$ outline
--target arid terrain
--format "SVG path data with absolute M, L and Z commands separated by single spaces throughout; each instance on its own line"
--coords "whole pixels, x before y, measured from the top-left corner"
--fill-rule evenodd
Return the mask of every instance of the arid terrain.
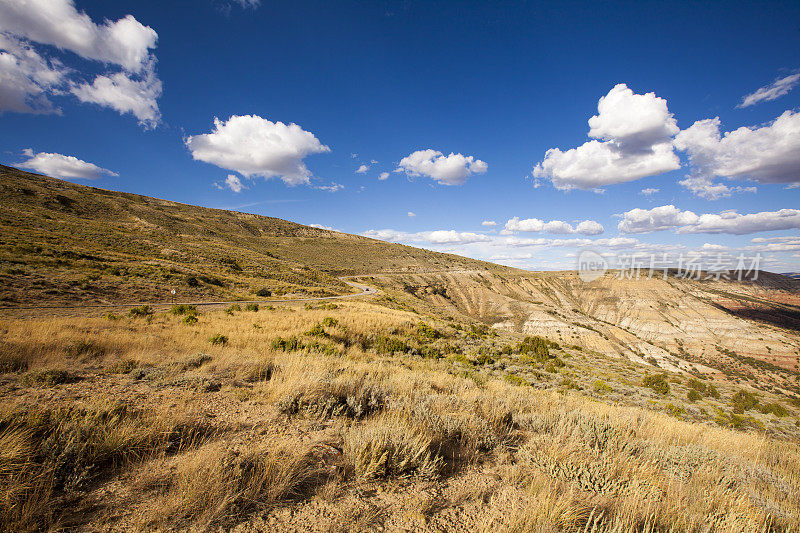
M 0 182 L 0 529 L 100 531 L 455 531 L 732 532 L 800 531 L 800 280 L 761 271 L 755 281 L 688 279 L 675 276 L 629 279 L 613 271 L 588 284 L 572 272 L 531 272 L 243 213 L 209 209 L 80 186 L 2 166 Z M 364 295 L 349 282 L 376 289 Z

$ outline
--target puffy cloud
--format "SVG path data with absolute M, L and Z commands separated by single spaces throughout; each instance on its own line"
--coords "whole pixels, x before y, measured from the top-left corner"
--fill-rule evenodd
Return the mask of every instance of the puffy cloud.
M 485 220 L 480 223 L 484 226 L 490 227 L 494 227 L 497 226 L 497 222 L 492 220 Z
M 800 181 L 800 120 L 800 113 L 787 111 L 770 124 L 762 127 L 742 127 L 732 132 L 720 133 L 720 118 L 697 121 L 693 125 L 676 136 L 675 145 L 678 149 L 688 153 L 691 164 L 695 170 L 695 177 L 705 178 L 710 185 L 710 178 L 716 176 L 732 178 L 751 179 L 763 183 L 792 183 Z M 689 187 L 694 183 L 690 181 L 683 185 Z
M 426 239 L 430 242 L 436 244 L 464 244 L 480 242 L 488 242 L 492 239 L 488 236 L 469 232 L 459 232 L 452 230 L 439 230 L 435 231 L 429 232 L 426 235 Z
M 740 235 L 758 232 L 800 228 L 800 210 L 790 209 L 768 212 L 762 212 L 742 215 L 734 211 L 727 211 L 717 214 L 704 214 L 698 215 L 691 211 L 683 211 L 673 205 L 666 205 L 647 210 L 636 208 L 625 213 L 617 228 L 623 233 L 644 233 L 675 228 L 677 232 L 682 234 L 695 233 L 731 234 Z
M 600 98 L 598 105 L 598 114 L 589 119 L 590 130 L 588 136 L 597 139 L 613 142 L 625 153 L 650 153 L 653 146 L 671 142 L 671 138 L 680 131 L 672 114 L 668 109 L 666 100 L 658 97 L 654 93 L 636 94 L 624 84 L 618 84 L 605 96 Z
M 100 167 L 92 163 L 87 162 L 72 156 L 68 156 L 56 153 L 48 153 L 44 152 L 34 153 L 31 149 L 27 149 L 22 152 L 28 159 L 18 164 L 19 167 L 34 170 L 42 174 L 63 179 L 98 179 L 104 176 L 119 176 L 116 172 Z
M 762 212 L 742 215 L 732 211 L 724 212 L 720 214 L 702 214 L 695 224 L 679 228 L 677 233 L 723 233 L 739 235 L 765 231 L 783 230 L 800 228 L 800 210 L 792 209 L 782 209 L 778 211 Z
M 737 107 L 743 108 L 751 106 L 763 101 L 771 101 L 785 95 L 800 83 L 800 73 L 798 73 L 775 80 L 772 84 L 760 88 L 754 92 L 743 97 L 742 101 Z
M 716 200 L 721 198 L 728 197 L 735 193 L 748 192 L 755 193 L 758 188 L 751 186 L 747 187 L 737 186 L 729 186 L 723 183 L 715 182 L 711 179 L 707 177 L 698 175 L 689 176 L 685 179 L 678 182 L 681 185 L 697 196 L 710 200 Z
M 124 72 L 120 72 L 109 75 L 100 75 L 95 78 L 92 84 L 84 83 L 75 86 L 70 90 L 81 102 L 92 103 L 111 108 L 122 114 L 130 113 L 139 120 L 139 124 L 147 128 L 154 128 L 160 121 L 160 113 L 157 101 L 162 92 L 162 83 L 155 74 L 152 65 L 139 80 Z
M 697 215 L 690 211 L 683 211 L 673 205 L 664 205 L 647 210 L 638 208 L 628 211 L 623 214 L 623 220 L 618 223 L 618 230 L 623 233 L 643 233 L 666 230 L 676 227 L 695 223 L 698 219 Z
M 697 219 L 697 215 L 690 211 L 683 211 L 673 205 L 664 205 L 647 210 L 638 208 L 633 209 L 624 213 L 623 218 L 618 225 L 619 231 L 623 233 L 643 233 L 666 230 L 676 227 L 695 223 Z
M 132 16 L 128 15 L 116 21 L 107 20 L 101 25 L 96 25 L 86 13 L 78 12 L 72 0 L 1 0 L 0 5 L 0 30 L 29 40 L 67 50 L 85 58 L 118 65 L 131 72 L 137 72 L 149 62 L 150 50 L 155 48 L 158 35 L 152 28 L 143 25 Z
M 73 92 L 82 102 L 91 102 L 114 109 L 121 113 L 132 113 L 145 127 L 153 127 L 160 118 L 156 101 L 161 93 L 161 83 L 154 72 L 155 58 L 151 50 L 155 49 L 158 36 L 155 30 L 142 24 L 130 14 L 116 21 L 105 20 L 102 24 L 95 24 L 88 15 L 77 10 L 72 0 L 0 0 L 0 80 L 0 111 L 35 113 L 57 112 L 48 97 Z M 35 49 L 31 43 L 54 46 L 60 50 L 72 52 L 82 58 L 116 66 L 122 70 L 97 76 L 92 84 L 79 80 L 79 72 L 63 68 L 56 58 L 47 58 Z
M 755 245 L 748 247 L 752 250 L 766 252 L 777 252 L 800 251 L 800 237 L 796 236 L 789 237 L 755 238 L 750 241 Z
M 229 174 L 224 182 L 224 186 L 228 188 L 235 193 L 239 193 L 246 188 L 242 183 L 239 177 L 233 174 Z
M 575 233 L 586 235 L 595 235 L 600 234 L 604 232 L 604 227 L 599 223 L 595 221 L 590 220 L 586 220 L 579 223 L 575 228 Z
M 246 177 L 260 176 L 266 178 L 279 177 L 288 185 L 308 184 L 311 173 L 304 164 L 303 158 L 310 154 L 330 152 L 329 148 L 321 143 L 314 135 L 293 123 L 273 122 L 256 115 L 233 115 L 226 121 L 214 120 L 214 128 L 211 133 L 189 136 L 185 142 L 194 159 L 210 163 L 225 169 L 236 171 Z
M 436 245 L 469 244 L 484 242 L 490 242 L 491 238 L 487 236 L 470 232 L 460 232 L 453 230 L 441 230 L 411 233 L 404 232 L 391 229 L 384 229 L 382 230 L 369 230 L 361 234 L 367 237 L 392 242 L 425 243 Z
M 383 172 L 379 175 L 378 179 L 382 181 L 388 179 L 390 175 L 388 172 Z
M 616 146 L 608 142 L 589 141 L 583 145 L 563 152 L 557 148 L 548 150 L 543 161 L 537 164 L 533 172 L 536 177 L 549 178 L 555 187 L 561 190 L 580 189 L 584 190 L 636 180 L 646 176 L 659 174 L 680 168 L 680 163 L 670 144 L 663 144 L 655 146 L 650 154 L 626 155 Z
M 639 193 L 645 196 L 651 196 L 661 191 L 657 188 L 645 188 Z
M 563 221 L 555 220 L 547 222 L 536 218 L 524 219 L 520 220 L 518 216 L 507 221 L 503 234 L 508 234 L 514 232 L 544 232 L 556 234 L 573 234 L 596 235 L 604 232 L 603 226 L 596 221 L 586 220 L 581 222 L 574 228 L 568 223 Z
M 636 94 L 624 84 L 618 84 L 605 96 L 600 99 L 598 105 L 598 114 L 589 119 L 589 137 L 602 140 L 591 140 L 578 147 L 563 151 L 558 148 L 548 149 L 543 160 L 534 167 L 533 175 L 537 178 L 549 178 L 555 187 L 562 190 L 575 189 L 593 189 L 607 185 L 632 181 L 647 176 L 659 174 L 680 168 L 680 162 L 672 147 L 672 136 L 679 132 L 675 119 L 668 109 L 666 101 L 652 93 L 642 95 Z
M 363 164 L 358 167 L 358 169 L 354 172 L 360 174 L 364 174 L 368 171 L 370 167 L 368 165 L 364 164 Z
M 58 60 L 45 58 L 36 52 L 30 45 L 8 35 L 0 34 L 0 113 L 5 111 L 40 114 L 61 113 L 47 97 L 63 84 L 69 72 Z
M 470 156 L 452 153 L 447 156 L 438 151 L 428 149 L 413 152 L 401 160 L 395 172 L 403 172 L 411 176 L 427 176 L 444 185 L 462 185 L 467 179 L 472 173 L 481 174 L 487 172 L 488 166 L 485 162 Z

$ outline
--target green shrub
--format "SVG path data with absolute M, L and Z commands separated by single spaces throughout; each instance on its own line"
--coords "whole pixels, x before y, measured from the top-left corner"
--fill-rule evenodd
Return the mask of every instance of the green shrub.
M 182 320 L 183 323 L 189 325 L 195 324 L 199 321 L 198 320 L 197 316 L 193 315 L 186 315 Z
M 106 319 L 113 321 L 116 321 L 120 319 L 121 317 L 111 312 L 110 312 L 106 314 Z
M 285 352 L 289 352 L 299 350 L 304 347 L 297 337 L 290 337 L 285 339 L 281 337 L 278 337 L 271 342 L 271 346 L 273 350 L 277 350 Z
M 194 276 L 187 276 L 185 280 L 187 285 L 191 287 L 195 287 L 199 286 L 199 282 L 197 278 Z
M 713 384 L 708 384 L 706 387 L 706 393 L 709 397 L 713 398 L 718 399 L 721 397 L 719 392 Z
M 246 305 L 245 309 L 246 311 L 257 312 L 259 311 L 259 305 L 255 303 L 250 303 Z
M 703 394 L 707 393 L 707 388 L 706 384 L 696 378 L 692 378 L 687 382 L 687 386 L 691 389 L 695 390 L 699 393 Z
M 687 400 L 693 403 L 694 402 L 702 399 L 702 395 L 695 389 L 690 389 L 687 394 Z
M 758 399 L 754 394 L 743 390 L 741 390 L 733 395 L 729 403 L 732 407 L 734 413 L 741 414 L 748 410 L 755 409 L 758 405 Z
M 686 410 L 682 407 L 676 406 L 671 403 L 666 404 L 666 408 L 669 414 L 676 417 L 680 417 L 686 413 Z
M 613 391 L 612 387 L 611 387 L 603 380 L 596 380 L 594 383 L 594 390 L 599 394 L 605 394 Z
M 223 346 L 227 344 L 228 340 L 229 340 L 227 336 L 217 333 L 210 337 L 209 342 L 213 345 L 221 345 Z
M 517 346 L 516 351 L 522 355 L 534 355 L 537 359 L 544 360 L 550 357 L 549 346 L 550 344 L 548 340 L 539 336 L 528 336 Z
M 128 312 L 128 316 L 132 318 L 143 317 L 147 317 L 153 314 L 153 309 L 148 305 L 144 305 L 137 307 L 133 308 Z
M 241 312 L 241 307 L 237 304 L 232 304 L 232 305 L 225 309 L 225 313 L 229 315 L 233 315 L 235 311 L 236 312 Z
M 431 341 L 441 337 L 441 333 L 434 328 L 428 324 L 424 322 L 419 322 L 416 327 L 415 335 L 419 340 L 424 341 Z
M 475 360 L 475 365 L 480 365 L 493 364 L 495 361 L 489 352 L 484 346 L 479 353 Z
M 326 317 L 325 319 L 324 317 L 322 324 L 327 327 L 336 327 L 338 326 L 338 322 L 335 318 L 331 317 Z
M 327 335 L 322 324 L 317 324 L 309 330 L 303 334 L 307 336 L 322 337 L 326 337 Z
M 503 375 L 505 380 L 506 381 L 511 384 L 518 386 L 528 386 L 531 384 L 527 380 L 515 374 L 507 373 Z
M 407 353 L 412 349 L 404 342 L 395 338 L 384 336 L 378 336 L 373 345 L 376 351 L 380 354 L 393 354 L 398 352 L 403 353 Z
M 183 304 L 176 304 L 171 308 L 170 313 L 173 315 L 195 315 L 198 313 L 197 309 L 195 305 Z
M 766 414 L 772 414 L 778 417 L 783 417 L 788 415 L 788 410 L 782 405 L 778 403 L 768 403 L 768 404 L 759 405 L 758 409 L 761 413 Z
M 272 292 L 269 290 L 265 288 L 260 288 L 256 293 L 257 296 L 264 298 L 272 296 Z
M 654 375 L 646 375 L 643 380 L 643 386 L 650 388 L 657 393 L 663 395 L 668 395 L 670 391 L 670 387 L 665 374 L 656 374 Z

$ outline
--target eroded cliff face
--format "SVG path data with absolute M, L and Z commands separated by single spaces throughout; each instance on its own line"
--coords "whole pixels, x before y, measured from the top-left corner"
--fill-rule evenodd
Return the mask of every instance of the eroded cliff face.
M 576 345 L 605 354 L 657 365 L 665 369 L 727 374 L 734 376 L 768 372 L 776 377 L 776 385 L 795 383 L 800 359 L 800 281 L 764 273 L 757 282 L 740 282 L 721 279 L 700 281 L 671 277 L 628 279 L 611 272 L 591 283 L 585 283 L 573 272 L 524 273 L 459 271 L 410 275 L 396 274 L 370 277 L 376 284 L 434 308 L 468 316 L 519 333 L 540 335 L 566 345 Z

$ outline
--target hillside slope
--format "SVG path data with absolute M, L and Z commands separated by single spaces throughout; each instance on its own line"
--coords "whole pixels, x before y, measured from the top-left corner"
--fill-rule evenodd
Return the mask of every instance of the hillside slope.
M 250 298 L 261 289 L 273 295 L 326 295 L 347 293 L 351 290 L 335 276 L 392 271 L 428 271 L 458 269 L 504 269 L 489 263 L 297 224 L 279 219 L 232 211 L 204 208 L 139 195 L 92 188 L 2 166 L 0 168 L 0 306 L 16 306 L 44 301 L 51 303 L 165 301 L 174 287 L 182 299 L 224 298 L 229 299 Z
M 386 274 L 358 278 L 363 282 L 381 288 L 387 296 L 411 309 L 448 318 L 476 319 L 511 332 L 542 336 L 567 346 L 577 346 L 595 353 L 652 365 L 669 371 L 699 373 L 727 380 L 749 382 L 756 388 L 776 387 L 800 394 L 800 281 L 762 271 L 755 282 L 696 280 L 675 277 L 646 279 L 625 279 L 612 272 L 591 283 L 582 282 L 575 272 L 461 272 Z

